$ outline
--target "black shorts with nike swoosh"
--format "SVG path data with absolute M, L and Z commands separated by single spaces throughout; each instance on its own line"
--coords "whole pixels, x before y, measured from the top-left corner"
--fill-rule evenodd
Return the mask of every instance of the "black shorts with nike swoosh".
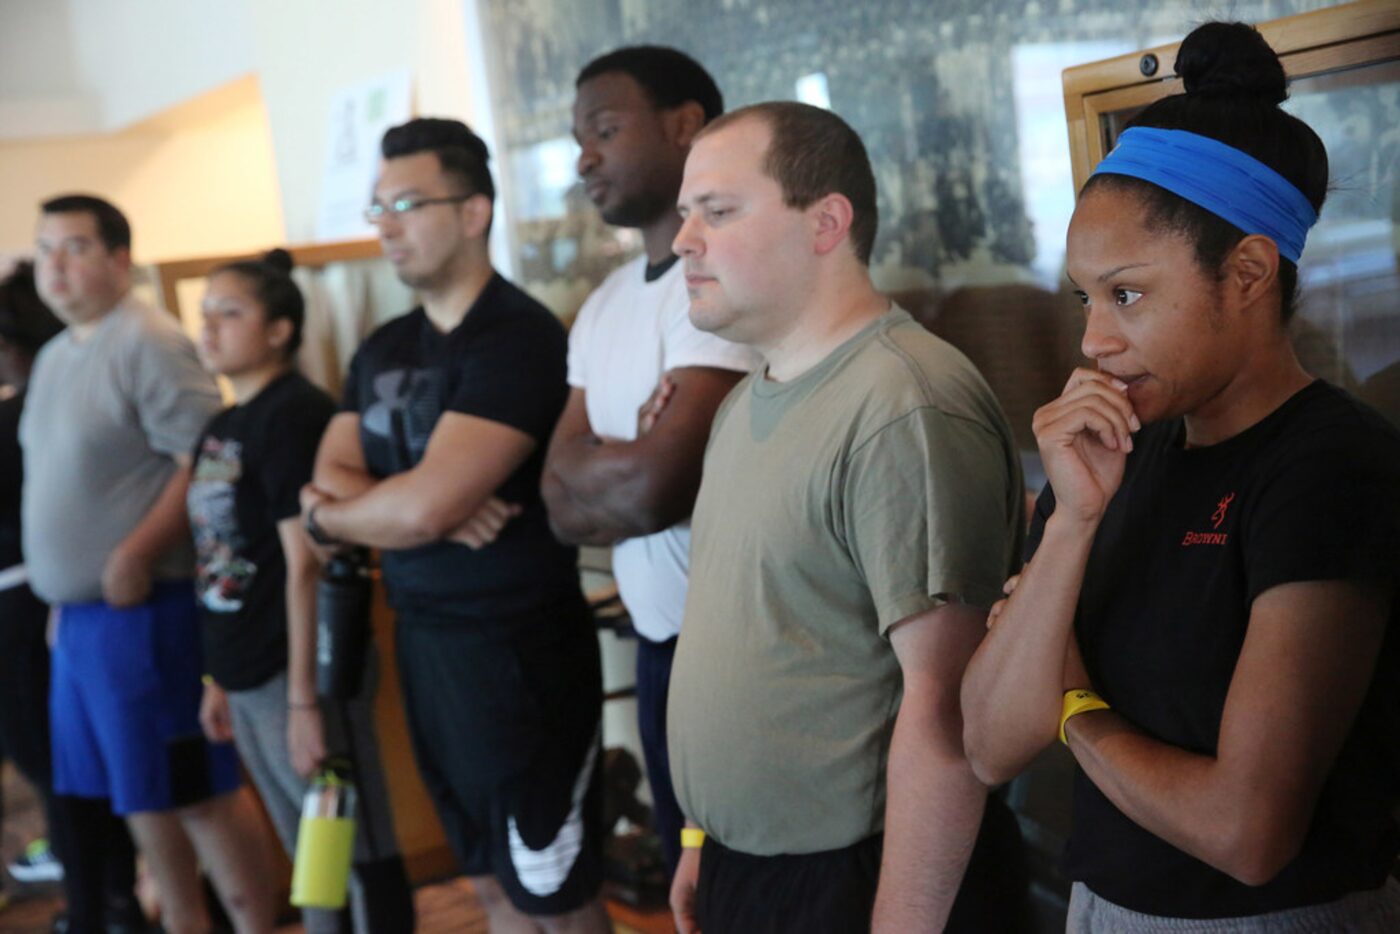
M 400 615 L 396 633 L 398 660 L 409 725 L 419 769 L 464 873 L 495 876 L 516 908 L 529 915 L 555 915 L 579 908 L 598 894 L 602 882 L 601 673 L 597 637 L 587 606 L 579 601 L 527 619 L 485 622 Z

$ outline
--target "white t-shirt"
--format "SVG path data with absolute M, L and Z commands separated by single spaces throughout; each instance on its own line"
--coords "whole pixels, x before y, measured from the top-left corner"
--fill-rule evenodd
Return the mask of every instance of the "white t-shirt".
M 592 431 L 600 437 L 626 441 L 635 439 L 638 408 L 648 399 L 665 372 L 684 367 L 712 367 L 748 372 L 759 362 L 755 352 L 696 329 L 688 319 L 689 302 L 682 263 L 678 261 L 654 282 L 645 282 L 646 259 L 643 255 L 615 270 L 586 300 L 569 334 L 568 379 L 571 387 L 585 390 L 586 409 Z M 621 541 L 613 551 L 613 571 L 623 601 L 638 632 L 651 641 L 665 641 L 680 633 L 686 595 L 690 532 L 688 520 L 655 534 Z

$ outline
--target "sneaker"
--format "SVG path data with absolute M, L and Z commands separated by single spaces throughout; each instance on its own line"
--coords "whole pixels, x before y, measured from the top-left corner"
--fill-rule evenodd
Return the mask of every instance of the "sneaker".
M 33 841 L 27 846 L 23 855 L 16 861 L 8 866 L 9 872 L 17 881 L 28 883 L 62 881 L 64 874 L 63 866 L 53 852 L 47 838 L 40 838 Z

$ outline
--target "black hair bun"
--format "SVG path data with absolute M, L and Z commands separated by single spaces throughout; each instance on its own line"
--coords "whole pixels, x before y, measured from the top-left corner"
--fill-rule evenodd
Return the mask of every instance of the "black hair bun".
M 1184 84 L 1186 93 L 1193 95 L 1255 99 L 1268 104 L 1278 104 L 1287 98 L 1287 79 L 1278 56 L 1257 30 L 1245 23 L 1210 22 L 1198 27 L 1182 41 L 1174 67 Z
M 295 264 L 292 255 L 286 250 L 282 248 L 275 248 L 266 253 L 260 261 L 284 274 L 290 274 Z

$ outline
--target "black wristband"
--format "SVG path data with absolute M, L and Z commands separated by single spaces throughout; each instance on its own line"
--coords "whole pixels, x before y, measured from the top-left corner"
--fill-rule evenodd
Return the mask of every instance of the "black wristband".
M 316 521 L 315 512 L 320 504 L 318 503 L 310 508 L 305 517 L 304 526 L 307 533 L 314 543 L 326 547 L 339 544 L 339 542 L 325 533 Z

